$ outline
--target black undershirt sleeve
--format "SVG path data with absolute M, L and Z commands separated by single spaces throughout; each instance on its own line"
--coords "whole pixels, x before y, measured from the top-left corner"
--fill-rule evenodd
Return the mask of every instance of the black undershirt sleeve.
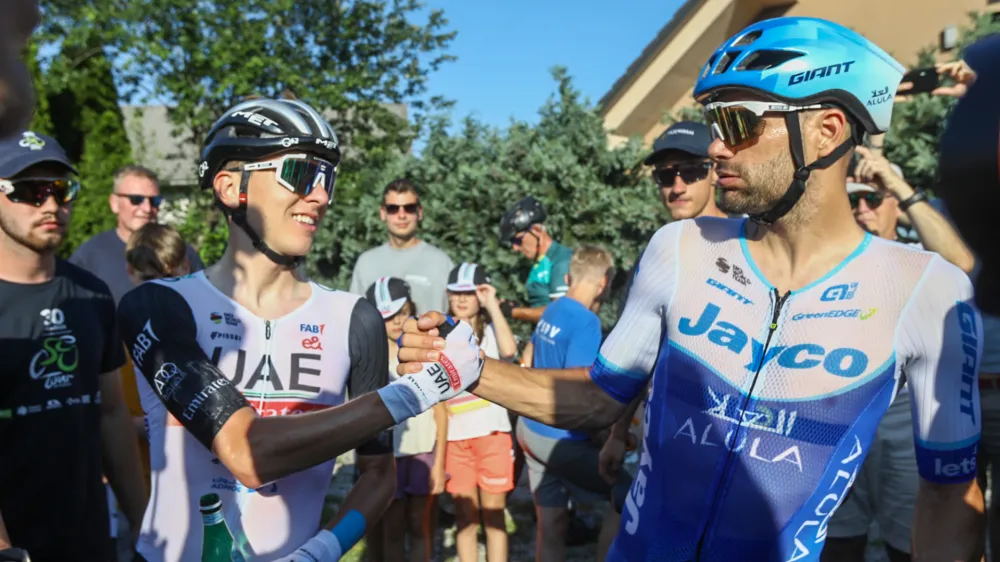
M 349 351 L 351 367 L 348 383 L 348 393 L 351 400 L 356 399 L 363 395 L 377 390 L 388 384 L 389 349 L 384 321 L 373 305 L 365 299 L 361 298 L 356 303 L 352 312 L 349 327 Z M 361 455 L 378 455 L 391 453 L 393 445 L 392 430 L 388 429 L 357 448 L 357 453 Z
M 118 307 L 118 320 L 122 338 L 137 368 L 170 413 L 209 450 L 215 437 L 229 418 L 237 411 L 250 405 L 243 396 L 211 361 L 197 342 L 197 328 L 192 310 L 186 300 L 177 292 L 165 285 L 149 282 L 141 285 L 124 296 Z

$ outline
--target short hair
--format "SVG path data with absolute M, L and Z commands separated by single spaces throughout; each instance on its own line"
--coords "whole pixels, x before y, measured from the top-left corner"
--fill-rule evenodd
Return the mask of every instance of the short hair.
M 134 165 L 127 165 L 119 169 L 114 173 L 113 180 L 113 189 L 117 193 L 121 181 L 126 177 L 132 176 L 146 179 L 153 182 L 159 188 L 160 182 L 157 174 L 152 170 L 144 166 Z
M 412 193 L 416 196 L 418 205 L 420 202 L 420 192 L 414 183 L 405 178 L 398 178 L 391 181 L 384 187 L 382 197 L 382 204 L 385 205 L 386 197 L 390 192 L 401 193 Z
M 168 225 L 157 223 L 147 223 L 132 234 L 126 246 L 126 261 L 131 267 L 136 278 L 144 282 L 149 280 L 175 276 L 174 271 L 183 264 L 186 257 L 186 244 L 183 238 L 177 230 Z
M 614 260 L 610 253 L 602 247 L 591 245 L 581 245 L 572 255 L 569 268 L 570 284 L 578 281 L 603 279 L 614 264 Z

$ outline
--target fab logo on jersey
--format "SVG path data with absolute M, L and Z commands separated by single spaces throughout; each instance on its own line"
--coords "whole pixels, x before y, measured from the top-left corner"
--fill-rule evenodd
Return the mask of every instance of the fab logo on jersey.
M 721 308 L 709 302 L 697 320 L 685 317 L 680 320 L 678 329 L 681 334 L 692 336 L 705 336 L 711 342 L 738 355 L 743 355 L 745 351 L 749 351 L 749 357 L 745 369 L 754 372 L 775 360 L 779 366 L 786 369 L 810 369 L 821 365 L 826 372 L 839 377 L 854 378 L 862 375 L 867 367 L 869 361 L 867 355 L 859 349 L 845 347 L 829 350 L 815 343 L 803 343 L 787 346 L 774 346 L 764 349 L 764 343 L 750 337 L 736 325 L 719 319 Z

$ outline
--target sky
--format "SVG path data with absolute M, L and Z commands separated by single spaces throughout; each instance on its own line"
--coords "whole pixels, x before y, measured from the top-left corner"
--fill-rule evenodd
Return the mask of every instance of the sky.
M 600 99 L 670 19 L 682 0 L 500 0 L 425 0 L 429 9 L 443 9 L 450 28 L 458 32 L 449 50 L 458 60 L 446 64 L 429 78 L 429 95 L 442 95 L 457 102 L 452 115 L 456 121 L 471 115 L 488 124 L 504 127 L 514 118 L 533 123 L 537 122 L 537 111 L 556 88 L 549 69 L 558 65 L 566 66 L 577 88 L 594 104 Z

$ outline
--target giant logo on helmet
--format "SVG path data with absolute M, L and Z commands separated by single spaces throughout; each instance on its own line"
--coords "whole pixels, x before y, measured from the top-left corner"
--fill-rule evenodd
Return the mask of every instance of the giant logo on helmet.
M 856 61 L 852 60 L 808 70 L 791 75 L 787 85 L 794 85 L 820 78 L 843 74 L 850 72 L 850 68 Z

